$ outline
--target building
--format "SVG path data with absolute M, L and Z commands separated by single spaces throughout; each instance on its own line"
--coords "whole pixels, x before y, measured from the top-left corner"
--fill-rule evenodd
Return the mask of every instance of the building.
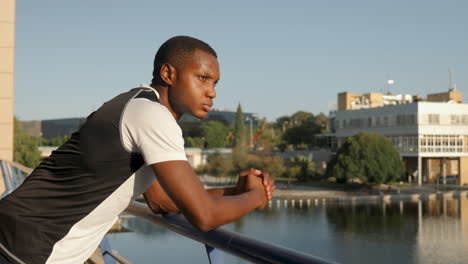
M 385 135 L 391 140 L 395 148 L 398 149 L 403 160 L 408 174 L 415 176 L 415 180 L 420 184 L 425 183 L 452 183 L 462 185 L 468 184 L 468 104 L 462 104 L 462 94 L 452 88 L 447 92 L 429 95 L 425 101 L 418 96 L 404 95 L 386 95 L 379 93 L 371 93 L 362 95 L 352 94 L 347 92 L 338 94 L 338 110 L 330 114 L 331 148 L 336 150 L 347 138 L 363 131 Z
M 37 137 L 41 137 L 49 139 L 69 135 L 78 130 L 81 125 L 86 121 L 86 118 L 64 118 L 62 119 L 54 119 L 38 121 L 39 120 L 27 121 L 21 121 L 20 124 L 24 132 L 29 135 Z M 235 121 L 236 112 L 224 110 L 213 109 L 212 111 L 208 112 L 208 116 L 202 121 L 218 121 L 223 123 L 228 126 L 234 125 Z M 256 129 L 259 123 L 259 118 L 257 114 L 253 113 L 244 113 L 244 123 L 245 127 L 252 127 L 252 129 Z M 182 128 L 194 126 L 198 126 L 201 120 L 189 115 L 183 115 L 181 119 L 177 122 L 182 126 Z
M 223 123 L 228 126 L 234 125 L 236 118 L 236 111 L 214 109 L 208 113 L 207 117 L 202 121 L 218 121 Z M 244 120 L 244 126 L 248 128 L 251 124 L 253 128 L 257 128 L 259 122 L 259 118 L 258 114 L 254 113 L 249 113 L 243 112 Z M 189 124 L 191 123 L 198 124 L 201 120 L 194 117 L 190 115 L 183 115 L 181 119 L 178 122 L 181 124 Z
M 14 122 L 14 77 L 15 31 L 15 16 L 16 0 L 2 0 L 0 3 L 0 136 L 0 159 L 13 160 L 13 144 Z

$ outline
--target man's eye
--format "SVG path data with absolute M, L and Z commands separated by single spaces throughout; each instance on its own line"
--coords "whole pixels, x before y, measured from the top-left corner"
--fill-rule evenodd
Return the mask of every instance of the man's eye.
M 207 80 L 207 76 L 199 76 L 199 79 L 203 81 Z

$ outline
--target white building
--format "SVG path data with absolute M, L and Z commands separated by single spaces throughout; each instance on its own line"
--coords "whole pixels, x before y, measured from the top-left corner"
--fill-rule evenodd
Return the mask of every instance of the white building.
M 437 102 L 421 101 L 396 104 L 386 104 L 365 108 L 343 109 L 334 113 L 330 118 L 330 126 L 333 133 L 332 146 L 339 147 L 347 137 L 353 136 L 362 131 L 384 135 L 388 137 L 399 151 L 404 161 L 407 172 L 416 176 L 418 183 L 436 183 L 436 181 L 463 185 L 468 183 L 468 104 L 458 103 L 454 100 L 446 100 L 446 102 Z M 340 102 L 340 96 L 344 98 L 343 93 L 338 96 Z M 342 101 L 340 105 L 347 105 Z M 447 95 L 447 93 L 436 95 Z

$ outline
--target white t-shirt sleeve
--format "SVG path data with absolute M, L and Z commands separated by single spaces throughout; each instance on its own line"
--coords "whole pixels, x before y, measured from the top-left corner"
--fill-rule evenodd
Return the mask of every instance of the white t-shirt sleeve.
M 120 125 L 122 142 L 124 148 L 128 151 L 137 152 L 141 153 L 147 165 L 172 160 L 187 160 L 184 149 L 184 142 L 181 129 L 172 115 L 167 108 L 162 105 L 143 98 L 137 98 L 130 101 L 125 108 Z

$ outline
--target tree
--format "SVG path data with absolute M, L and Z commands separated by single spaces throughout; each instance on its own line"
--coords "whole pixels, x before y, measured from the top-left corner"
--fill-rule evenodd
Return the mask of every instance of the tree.
M 300 155 L 292 158 L 291 159 L 291 163 L 293 164 L 293 168 L 297 167 L 296 168 L 295 170 L 297 171 L 295 175 L 291 175 L 294 176 L 299 181 L 306 181 L 310 179 L 314 176 L 316 175 L 315 164 L 314 162 L 307 157 Z
M 204 172 L 209 174 L 213 176 L 231 176 L 233 173 L 234 168 L 233 167 L 232 159 L 227 157 L 225 157 L 219 153 L 215 153 L 208 156 L 207 160 L 207 164 L 204 169 Z
M 14 122 L 14 161 L 19 163 L 25 166 L 33 168 L 35 167 L 40 163 L 41 159 L 40 151 L 38 149 L 38 139 L 34 137 L 28 135 L 23 132 L 18 120 L 15 117 Z
M 283 135 L 283 140 L 289 144 L 294 146 L 297 148 L 307 148 L 315 145 L 315 135 L 320 134 L 321 128 L 312 120 L 307 120 L 302 123 L 287 130 Z
M 328 128 L 328 122 L 329 122 L 328 118 L 325 114 L 321 113 L 314 117 L 314 120 L 315 124 L 321 128 L 321 133 L 326 133 Z
M 64 143 L 70 139 L 70 135 L 65 135 L 62 137 L 57 137 L 49 139 L 41 139 L 41 145 L 44 146 L 60 146 L 64 144 Z
M 246 143 L 245 139 L 245 135 L 244 120 L 242 109 L 240 103 L 239 103 L 237 108 L 236 117 L 235 121 L 233 134 L 234 138 L 234 147 L 246 148 L 245 147 Z
M 314 119 L 314 114 L 309 112 L 301 111 L 299 111 L 295 113 L 291 116 L 292 125 L 295 126 L 297 126 L 306 122 L 313 121 Z
M 204 146 L 204 139 L 201 137 L 185 137 L 184 139 L 185 143 L 185 147 L 194 148 L 203 148 Z
M 326 144 L 323 139 L 316 136 L 318 134 L 325 133 L 327 129 L 328 118 L 322 113 L 316 116 L 312 113 L 303 111 L 299 111 L 290 116 L 282 116 L 276 120 L 275 127 L 282 131 L 282 142 L 278 143 L 278 147 L 283 150 L 289 147 L 293 147 L 297 149 L 307 149 L 316 146 L 320 146 Z
M 201 131 L 202 131 L 202 135 L 205 139 L 206 147 L 211 148 L 216 148 L 225 147 L 227 142 L 228 128 L 222 123 L 218 121 L 209 121 L 207 122 L 203 122 L 200 127 Z
M 399 180 L 404 176 L 404 168 L 403 163 L 400 158 L 399 152 L 394 148 L 390 140 L 384 136 L 377 134 L 362 132 L 352 137 L 349 137 L 340 148 L 335 158 L 330 161 L 327 167 L 327 175 L 330 177 L 335 177 L 337 181 L 344 182 L 349 179 L 359 179 L 363 182 L 376 183 L 384 183 Z

